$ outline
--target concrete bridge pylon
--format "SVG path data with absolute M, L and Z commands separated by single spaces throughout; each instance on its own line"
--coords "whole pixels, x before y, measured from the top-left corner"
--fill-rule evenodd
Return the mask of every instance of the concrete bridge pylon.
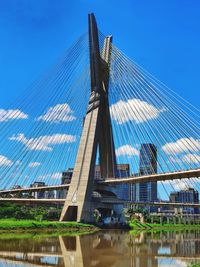
M 112 36 L 105 37 L 103 51 L 100 53 L 99 45 L 97 24 L 95 19 L 94 14 L 89 14 L 89 38 L 90 60 L 91 92 L 86 116 L 85 117 L 82 134 L 80 141 L 73 174 L 65 203 L 61 214 L 60 221 L 79 221 L 90 222 L 94 221 L 93 212 L 95 208 L 95 204 L 92 200 L 92 195 L 94 188 L 95 166 L 98 147 L 99 149 L 100 168 L 102 177 L 108 178 L 115 177 L 115 172 L 116 160 L 112 129 L 109 108 L 108 97 L 109 75 L 109 70 Z

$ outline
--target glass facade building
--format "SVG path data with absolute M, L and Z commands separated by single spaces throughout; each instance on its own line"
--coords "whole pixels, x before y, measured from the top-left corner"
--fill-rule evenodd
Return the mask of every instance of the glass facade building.
M 171 192 L 170 195 L 170 202 L 175 203 L 199 203 L 199 195 L 198 191 L 197 191 L 192 188 L 189 188 L 187 189 L 175 192 Z M 183 210 L 184 212 L 191 213 L 199 213 L 199 208 L 188 207 L 184 207 Z
M 155 145 L 150 143 L 146 143 L 141 145 L 140 151 L 139 168 L 139 175 L 145 175 L 157 173 L 157 149 Z M 134 185 L 133 184 L 132 193 L 132 200 L 138 202 L 152 202 L 157 201 L 157 182 L 147 182 L 143 183 L 138 183 Z
M 112 191 L 116 194 L 119 199 L 130 200 L 130 185 L 128 184 L 122 184 L 120 185 L 116 185 L 114 189 Z M 130 176 L 130 165 L 128 164 L 118 164 L 116 165 L 115 176 L 117 178 L 125 178 Z M 101 174 L 100 165 L 96 165 L 95 168 L 95 178 L 96 180 L 101 179 Z

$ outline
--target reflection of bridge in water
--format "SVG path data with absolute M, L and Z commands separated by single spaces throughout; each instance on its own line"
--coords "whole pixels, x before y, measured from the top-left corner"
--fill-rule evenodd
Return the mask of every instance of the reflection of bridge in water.
M 83 236 L 66 236 L 26 239 L 20 239 L 2 240 L 0 243 L 0 254 L 1 262 L 10 262 L 24 264 L 32 264 L 28 266 L 71 267 L 87 267 L 94 266 L 98 267 L 102 266 L 107 267 L 119 266 L 142 267 L 158 267 L 158 262 L 161 258 L 164 264 L 165 259 L 178 260 L 185 262 L 189 262 L 195 259 L 200 259 L 200 232 L 189 232 L 183 233 L 179 232 L 157 233 L 139 233 L 135 236 L 129 234 L 129 232 L 119 231 L 111 231 L 109 232 L 100 232 L 95 234 Z

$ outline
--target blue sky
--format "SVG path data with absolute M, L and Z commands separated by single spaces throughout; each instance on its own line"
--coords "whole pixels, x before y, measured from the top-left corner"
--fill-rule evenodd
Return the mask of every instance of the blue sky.
M 95 12 L 100 29 L 106 34 L 113 34 L 114 38 L 114 42 L 125 54 L 134 59 L 158 78 L 179 93 L 185 98 L 191 101 L 194 105 L 198 106 L 199 102 L 197 97 L 200 85 L 199 73 L 200 51 L 199 53 L 200 41 L 200 4 L 198 0 L 189 1 L 181 0 L 172 0 L 164 1 L 154 0 L 150 1 L 146 0 L 137 1 L 131 0 L 108 0 L 77 0 L 73 1 L 67 0 L 52 1 L 48 0 L 9 0 L 5 1 L 0 1 L 0 33 L 1 37 L 0 48 L 0 64 L 1 78 L 0 82 L 1 94 L 0 104 L 5 106 L 9 99 L 14 98 L 30 84 L 49 68 L 63 52 L 79 35 L 87 30 L 87 12 Z
M 87 14 L 91 12 L 95 13 L 99 28 L 105 34 L 113 34 L 114 44 L 128 56 L 186 99 L 195 106 L 199 107 L 199 90 L 200 84 L 199 73 L 200 51 L 200 2 L 196 0 L 191 1 L 179 0 L 169 0 L 165 1 L 153 0 L 142 0 L 138 1 L 130 0 L 117 1 L 113 0 L 73 0 L 8 0 L 0 2 L 0 33 L 1 37 L 0 48 L 0 68 L 1 74 L 0 85 L 1 91 L 0 108 L 9 108 L 9 103 L 14 102 L 18 96 L 23 95 L 23 91 L 49 69 L 74 41 L 83 33 L 87 31 Z

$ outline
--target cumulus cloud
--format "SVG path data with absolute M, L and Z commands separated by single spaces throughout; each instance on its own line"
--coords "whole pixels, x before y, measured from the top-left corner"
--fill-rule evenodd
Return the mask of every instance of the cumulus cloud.
M 169 162 L 168 160 L 169 163 L 173 162 L 176 163 L 181 164 L 182 162 L 180 157 L 177 157 L 174 155 L 169 157 Z
M 162 145 L 162 149 L 165 153 L 170 154 L 176 153 L 175 154 L 191 151 L 194 152 L 198 152 L 200 149 L 200 140 L 189 137 L 191 138 L 183 138 L 179 139 L 175 142 L 171 142 L 166 144 L 163 146 Z
M 28 167 L 29 165 L 29 168 L 32 168 L 40 166 L 42 164 L 39 162 L 33 162 L 29 163 Z
M 122 156 L 130 156 L 128 157 L 132 156 L 139 155 L 139 151 L 130 145 L 126 145 L 122 146 L 116 149 L 116 155 L 117 157 Z
M 6 157 L 2 155 L 0 155 L 0 167 L 3 166 L 11 166 L 13 163 L 11 160 Z
M 58 123 L 59 122 L 63 122 L 72 121 L 76 119 L 76 117 L 72 114 L 74 113 L 73 111 L 67 103 L 63 104 L 58 104 L 54 106 L 49 108 L 46 113 L 42 114 L 44 115 L 39 116 L 37 120 L 40 120 L 50 122 L 54 122 Z
M 76 141 L 76 137 L 72 135 L 62 134 L 58 134 L 41 136 L 36 138 L 29 138 L 31 139 L 26 138 L 24 134 L 22 133 L 18 134 L 11 137 L 10 136 L 9 140 L 17 141 L 23 144 L 30 150 L 53 151 L 53 146 L 58 144 L 71 143 Z
M 11 109 L 6 110 L 4 109 L 0 109 L 0 122 L 6 122 L 10 120 L 25 119 L 29 118 L 27 117 L 29 116 L 18 109 L 15 110 Z
M 127 122 L 129 121 L 133 121 L 137 123 L 141 123 L 154 119 L 158 117 L 160 113 L 164 111 L 164 109 L 159 110 L 154 106 L 153 105 L 139 99 L 134 98 L 136 99 L 130 99 L 127 101 L 123 101 L 121 100 L 114 104 L 110 107 L 111 118 L 117 122 L 118 124 L 122 124 Z
M 188 154 L 187 154 L 182 157 L 182 159 L 184 162 L 193 163 L 199 163 L 200 161 L 200 155 L 194 154 L 190 154 L 192 153 Z
M 57 173 L 46 174 L 38 176 L 38 179 L 41 180 L 49 179 L 50 178 L 55 180 L 60 179 L 61 179 L 62 175 L 62 173 L 56 172 Z
M 53 173 L 52 175 L 51 173 L 51 178 L 54 179 L 61 179 L 62 175 L 62 173 Z
M 169 157 L 169 163 L 172 162 L 179 164 L 183 164 L 183 162 L 186 163 L 192 163 L 196 164 L 200 162 L 200 155 L 195 153 L 191 154 L 193 153 L 189 153 L 187 154 L 181 155 L 177 154 L 177 158 L 175 155 Z
M 159 182 L 159 184 L 167 185 L 171 187 L 172 186 L 175 190 L 179 191 L 180 190 L 185 190 L 189 188 L 188 179 L 183 179 L 179 180 L 165 181 Z

